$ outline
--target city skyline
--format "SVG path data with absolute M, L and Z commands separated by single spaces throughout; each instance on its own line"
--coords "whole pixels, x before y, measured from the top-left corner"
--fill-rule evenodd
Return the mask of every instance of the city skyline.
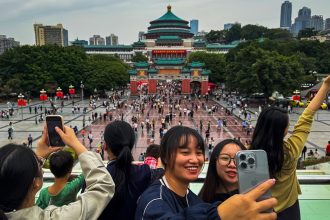
M 157 19 L 165 13 L 167 5 L 172 5 L 172 12 L 179 17 L 185 20 L 199 19 L 199 31 L 222 30 L 224 24 L 238 22 L 243 25 L 250 24 L 256 24 L 265 26 L 269 28 L 279 28 L 281 5 L 285 0 L 268 0 L 264 1 L 260 0 L 234 0 L 230 1 L 212 0 L 176 0 L 172 1 L 168 0 L 140 0 L 136 1 L 128 0 L 97 0 L 93 1 L 79 0 L 0 0 L 0 34 L 12 37 L 23 45 L 26 44 L 34 45 L 35 39 L 33 28 L 33 24 L 38 23 L 42 23 L 45 25 L 55 25 L 59 23 L 63 24 L 63 27 L 68 30 L 69 37 L 69 41 L 73 41 L 77 37 L 82 40 L 87 40 L 94 35 L 109 36 L 112 32 L 119 37 L 119 44 L 131 44 L 138 40 L 137 35 L 139 31 L 146 31 L 150 21 Z M 292 4 L 292 19 L 298 16 L 298 10 L 305 6 L 311 8 L 313 15 L 323 15 L 323 19 L 330 18 L 330 1 L 326 0 L 317 0 L 313 1 L 305 0 L 291 0 Z

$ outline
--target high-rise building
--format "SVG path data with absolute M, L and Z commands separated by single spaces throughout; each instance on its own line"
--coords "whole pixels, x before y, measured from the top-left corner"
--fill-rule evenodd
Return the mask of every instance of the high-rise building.
M 115 34 L 110 34 L 110 36 L 106 36 L 106 45 L 111 45 L 113 46 L 118 45 L 118 36 L 114 35 Z
M 194 19 L 190 21 L 190 29 L 193 34 L 196 35 L 198 32 L 199 27 L 198 26 L 199 21 L 196 19 Z
M 325 30 L 330 30 L 330 18 L 327 18 L 325 21 Z
M 288 1 L 285 1 L 281 6 L 281 11 L 280 26 L 281 28 L 290 29 L 292 22 L 292 3 Z
M 142 31 L 141 30 L 138 34 L 138 40 L 141 41 L 145 39 L 144 34 L 146 33 Z
M 90 38 L 89 41 L 90 45 L 105 45 L 105 39 L 103 38 L 99 35 L 92 35 L 94 36 Z
M 230 30 L 231 28 L 234 24 L 235 23 L 227 23 L 225 24 L 224 25 L 224 30 Z
M 303 8 L 299 10 L 297 19 L 296 17 L 295 19 L 295 23 L 292 26 L 291 31 L 293 35 L 293 36 L 297 36 L 299 34 L 300 30 L 307 29 L 305 28 L 310 28 L 311 18 L 311 9 L 306 7 L 303 7 Z
M 315 31 L 320 31 L 324 30 L 324 23 L 323 16 L 321 15 L 314 15 L 311 17 L 310 28 L 314 28 Z
M 36 45 L 41 46 L 41 45 L 52 44 L 56 44 L 62 46 L 68 46 L 68 30 L 64 29 L 62 24 L 58 24 L 54 26 L 45 26 L 41 24 L 34 24 L 35 38 Z
M 6 35 L 0 35 L 0 54 L 4 53 L 6 50 L 20 45 L 20 42 L 14 40 L 14 38 L 7 38 Z

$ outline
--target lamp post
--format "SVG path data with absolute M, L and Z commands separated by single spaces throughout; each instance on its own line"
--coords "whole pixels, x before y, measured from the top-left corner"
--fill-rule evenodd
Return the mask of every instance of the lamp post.
M 57 89 L 56 96 L 57 98 L 62 99 L 63 99 L 63 95 L 64 96 L 61 88 L 59 87 Z
M 72 99 L 74 94 L 75 94 L 75 90 L 73 85 L 71 84 L 69 87 L 69 93 L 71 97 L 72 95 Z
M 94 93 L 95 99 L 97 96 L 97 90 L 98 89 L 94 88 Z
M 83 102 L 83 98 L 84 92 L 83 94 L 84 85 L 82 81 L 81 82 L 80 86 L 81 90 L 81 98 L 83 110 L 83 128 L 85 128 L 85 108 L 83 104 L 85 104 Z
M 42 107 L 44 107 L 44 100 L 45 102 L 48 98 L 45 90 L 43 88 L 40 92 L 40 101 L 42 101 Z
M 21 111 L 22 119 L 23 121 L 23 106 L 26 106 L 26 100 L 24 100 L 24 95 L 20 93 L 18 96 L 18 102 L 17 100 L 18 107 L 21 107 Z

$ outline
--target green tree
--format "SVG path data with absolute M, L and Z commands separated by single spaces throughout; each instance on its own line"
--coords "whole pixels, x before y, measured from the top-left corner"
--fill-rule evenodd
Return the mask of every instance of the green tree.
M 298 88 L 301 83 L 301 78 L 304 74 L 304 70 L 297 56 L 286 57 L 274 51 L 267 51 L 251 44 L 232 55 L 234 59 L 227 64 L 226 72 L 227 78 L 226 84 L 230 90 L 237 90 L 243 94 L 250 95 L 257 92 L 260 93 L 264 93 L 268 98 L 275 90 L 286 95 L 291 93 L 296 88 Z
M 199 62 L 205 63 L 205 68 L 209 69 L 211 72 L 209 78 L 210 81 L 215 83 L 224 82 L 225 78 L 225 67 L 226 63 L 225 62 L 225 58 L 223 54 L 215 54 L 203 52 L 194 52 L 189 55 L 188 62 L 198 61 Z
M 211 30 L 205 37 L 207 42 L 210 43 L 225 43 L 226 41 L 226 36 L 227 32 L 226 30 L 214 31 L 216 30 Z
M 307 28 L 300 30 L 298 34 L 298 39 L 305 38 L 306 38 L 317 35 L 318 31 L 315 31 L 314 28 Z
M 132 58 L 132 62 L 147 62 L 148 60 L 148 58 L 140 52 L 136 53 Z
M 232 41 L 240 40 L 241 38 L 241 24 L 237 23 L 235 23 L 229 30 L 227 33 L 225 38 L 227 43 L 234 42 Z
M 265 37 L 272 40 L 281 40 L 285 41 L 292 40 L 293 38 L 292 34 L 287 30 L 282 29 L 278 28 L 274 29 L 267 29 L 267 31 L 265 31 L 265 33 L 264 37 Z
M 247 40 L 253 40 L 258 39 L 264 36 L 264 35 L 267 31 L 267 28 L 262 26 L 257 25 L 253 25 L 249 24 L 241 28 L 241 38 Z
M 41 89 L 45 89 L 54 94 L 57 86 L 60 86 L 64 92 L 67 92 L 69 85 L 71 84 L 78 88 L 80 87 L 80 81 L 83 80 L 86 87 L 86 93 L 92 93 L 94 88 L 101 89 L 109 89 L 116 86 L 128 83 L 128 76 L 127 71 L 129 67 L 118 58 L 114 56 L 106 55 L 86 55 L 85 51 L 80 47 L 62 47 L 54 45 L 48 45 L 44 46 L 25 46 L 13 48 L 7 51 L 0 56 L 0 93 L 5 94 L 11 93 L 28 92 L 37 97 Z M 104 82 L 109 83 L 107 87 Z

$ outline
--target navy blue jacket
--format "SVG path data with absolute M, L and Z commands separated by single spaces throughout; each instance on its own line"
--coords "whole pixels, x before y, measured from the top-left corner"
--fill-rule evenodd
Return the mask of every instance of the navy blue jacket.
M 123 183 L 124 190 L 121 191 L 121 193 L 115 192 L 114 196 L 104 210 L 99 219 L 127 220 L 134 219 L 137 201 L 140 196 L 155 179 L 159 179 L 163 175 L 164 171 L 163 169 L 152 169 L 147 165 L 132 165 L 130 171 L 129 180 L 125 183 Z M 116 172 L 115 161 L 108 164 L 107 169 L 113 178 Z
M 161 179 L 154 182 L 141 196 L 138 201 L 138 203 L 135 216 L 135 220 L 149 220 L 162 219 L 181 220 L 185 219 L 189 220 L 193 220 L 214 219 L 219 220 L 220 218 L 217 211 L 218 202 L 211 204 L 203 202 L 199 197 L 189 190 L 186 195 L 186 199 L 189 207 L 183 209 L 178 202 L 174 194 L 166 185 L 164 179 Z

